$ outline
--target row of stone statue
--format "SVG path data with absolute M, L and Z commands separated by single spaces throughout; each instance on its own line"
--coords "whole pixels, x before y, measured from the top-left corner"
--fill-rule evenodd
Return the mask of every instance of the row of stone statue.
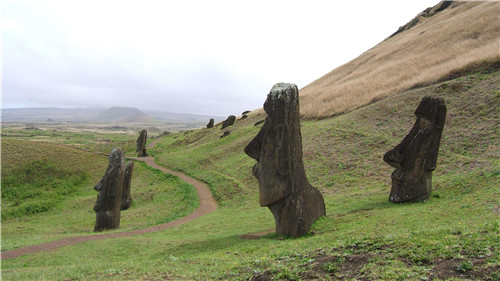
M 257 178 L 259 187 L 259 202 L 262 207 L 267 206 L 274 215 L 277 234 L 295 237 L 306 234 L 317 219 L 326 214 L 324 199 L 321 193 L 308 182 L 304 168 L 300 126 L 299 93 L 296 84 L 278 83 L 271 90 L 264 104 L 264 109 L 267 114 L 264 124 L 256 136 L 244 149 L 245 153 L 257 161 L 252 169 L 253 175 Z M 392 186 L 389 198 L 390 202 L 406 202 L 424 200 L 431 194 L 431 177 L 436 165 L 441 136 L 446 116 L 446 106 L 441 98 L 424 97 L 415 112 L 417 119 L 409 134 L 399 144 L 384 155 L 383 160 L 397 169 L 392 174 Z M 94 209 L 97 217 L 94 231 L 118 228 L 120 220 L 120 211 L 129 208 L 131 203 L 130 190 L 133 162 L 129 162 L 125 168 L 123 151 L 115 148 L 111 153 L 107 170 L 101 181 L 94 187 L 99 193 Z M 137 150 L 139 158 L 147 156 L 146 147 L 147 130 L 142 130 L 137 141 Z
M 300 127 L 299 96 L 297 86 L 293 84 L 277 83 L 271 90 L 264 104 L 264 109 L 267 115 L 264 125 L 253 140 L 245 147 L 245 153 L 257 161 L 253 168 L 253 174 L 258 180 L 260 205 L 268 207 L 274 215 L 277 234 L 295 237 L 303 235 L 309 231 L 312 224 L 320 217 L 326 214 L 324 200 L 322 194 L 307 181 L 302 158 L 302 148 Z M 392 174 L 392 186 L 389 198 L 390 202 L 406 202 L 424 200 L 431 194 L 431 173 L 435 169 L 441 136 L 446 116 L 446 106 L 441 98 L 424 97 L 415 112 L 417 119 L 412 129 L 402 142 L 384 155 L 383 160 L 397 169 Z
M 234 115 L 229 115 L 222 123 L 221 130 L 226 128 L 235 124 L 236 120 L 236 116 Z M 206 126 L 208 128 L 213 128 L 214 126 L 214 118 L 211 118 Z M 246 119 L 248 116 L 247 114 L 251 112 L 249 111 L 245 111 L 242 113 L 242 117 L 238 120 Z
M 235 115 L 230 115 L 222 122 L 221 129 L 222 130 L 226 128 L 235 124 L 236 120 L 237 119 Z M 212 118 L 208 121 L 210 122 L 206 125 L 207 129 L 213 128 L 215 126 L 214 123 L 214 118 Z M 245 119 L 249 116 L 247 114 L 251 112 L 249 111 L 244 111 L 242 114 L 241 118 L 237 120 L 240 120 Z M 228 130 L 227 130 L 219 137 L 222 138 L 228 136 L 231 132 Z

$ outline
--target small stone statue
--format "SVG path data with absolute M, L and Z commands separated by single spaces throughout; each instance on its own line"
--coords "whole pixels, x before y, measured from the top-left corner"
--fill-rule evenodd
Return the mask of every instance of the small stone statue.
M 436 167 L 438 152 L 442 133 L 446 117 L 446 107 L 444 101 L 440 98 L 424 97 L 415 112 L 417 119 L 412 129 L 402 142 L 384 155 L 383 160 L 390 165 L 396 168 L 392 175 L 392 185 L 389 200 L 396 203 L 404 202 L 419 201 L 425 200 L 430 195 L 432 187 L 431 186 L 432 172 Z
M 136 142 L 137 144 L 136 152 L 138 153 L 138 157 L 147 157 L 148 155 L 146 152 L 147 131 L 146 129 L 145 129 L 143 129 L 140 133 L 140 134 Z
M 209 121 L 209 122 L 206 126 L 207 128 L 211 128 L 214 127 L 214 120 L 212 117 Z
M 126 164 L 124 175 L 124 180 L 122 193 L 121 210 L 126 210 L 130 208 L 131 206 L 132 201 L 131 192 L 131 183 L 134 166 L 134 162 L 131 161 Z
M 277 234 L 295 237 L 303 235 L 309 231 L 312 224 L 320 217 L 326 214 L 324 200 L 319 190 L 311 186 L 307 179 L 303 163 L 302 145 L 301 138 L 299 108 L 299 99 L 297 86 L 293 84 L 277 83 L 271 90 L 264 104 L 264 110 L 268 114 L 263 126 L 257 135 L 245 148 L 245 153 L 257 161 L 253 168 L 253 175 L 258 179 L 259 185 L 260 205 L 269 207 L 275 218 Z
M 124 180 L 125 166 L 124 154 L 122 150 L 118 148 L 119 149 L 113 149 L 108 159 L 109 163 L 106 171 L 101 181 L 94 186 L 94 189 L 99 192 L 98 194 L 96 203 L 93 210 L 96 212 L 96 220 L 94 232 L 98 232 L 103 230 L 119 228 L 120 222 L 122 193 Z
M 223 138 L 230 135 L 232 133 L 230 131 L 226 131 L 223 133 L 224 134 L 219 137 L 222 138 Z
M 221 129 L 221 130 L 226 128 L 227 127 L 234 125 L 234 124 L 236 120 L 236 116 L 232 115 L 229 115 L 227 119 L 224 121 L 223 122 Z

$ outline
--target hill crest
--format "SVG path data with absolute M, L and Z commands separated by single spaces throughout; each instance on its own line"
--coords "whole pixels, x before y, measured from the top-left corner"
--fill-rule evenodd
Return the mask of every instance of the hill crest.
M 301 89 L 301 115 L 307 119 L 320 119 L 342 114 L 407 89 L 439 81 L 450 74 L 481 63 L 497 64 L 500 60 L 500 40 L 500 2 L 453 2 L 441 10 L 445 2 L 442 2 L 432 8 L 427 9 L 391 36 L 353 60 L 333 70 Z

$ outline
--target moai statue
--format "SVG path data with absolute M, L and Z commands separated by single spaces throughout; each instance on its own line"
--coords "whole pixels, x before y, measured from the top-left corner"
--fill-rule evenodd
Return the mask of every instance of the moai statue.
M 236 116 L 232 115 L 229 115 L 227 119 L 224 121 L 223 122 L 221 129 L 221 130 L 226 128 L 227 127 L 234 125 L 234 124 L 236 120 Z
M 131 161 L 126 164 L 124 175 L 123 189 L 122 192 L 121 210 L 126 210 L 131 207 L 132 200 L 131 193 L 131 183 L 134 166 L 134 162 Z
M 121 205 L 125 166 L 124 154 L 122 150 L 118 148 L 119 149 L 113 149 L 108 159 L 109 163 L 106 171 L 101 181 L 94 186 L 94 189 L 99 192 L 98 194 L 96 203 L 93 210 L 96 212 L 96 220 L 94 232 L 98 232 L 103 230 L 119 228 L 120 223 Z
M 277 234 L 295 237 L 303 235 L 309 231 L 312 224 L 320 217 L 326 215 L 324 200 L 322 194 L 308 182 L 304 168 L 301 137 L 299 109 L 299 99 L 297 86 L 293 84 L 279 83 L 273 86 L 264 104 L 264 109 L 267 114 L 265 122 L 258 134 L 245 148 L 245 153 L 257 161 L 253 168 L 253 175 L 258 179 L 259 187 L 260 203 L 261 207 L 268 206 L 275 218 Z
M 398 203 L 402 202 L 421 201 L 426 199 L 430 195 L 432 187 L 431 188 L 432 171 L 435 171 L 441 137 L 446 117 L 446 107 L 444 101 L 440 98 L 424 97 L 415 112 L 417 119 L 412 129 L 402 142 L 384 155 L 383 160 L 390 165 L 396 168 L 392 175 L 392 186 L 389 201 Z
M 214 127 L 214 120 L 212 117 L 209 121 L 209 122 L 206 126 L 207 128 L 211 128 Z
M 138 153 L 138 157 L 147 157 L 148 155 L 146 152 L 147 131 L 146 129 L 145 129 L 143 129 L 140 133 L 140 134 L 136 142 L 137 144 L 136 152 Z

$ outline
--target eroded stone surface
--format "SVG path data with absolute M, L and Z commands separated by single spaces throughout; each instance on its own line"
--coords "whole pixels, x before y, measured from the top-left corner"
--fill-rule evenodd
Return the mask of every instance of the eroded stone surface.
M 144 128 L 140 133 L 140 134 L 136 142 L 137 146 L 136 149 L 137 154 L 138 152 L 138 157 L 147 157 L 148 155 L 146 151 L 147 132 L 146 128 L 145 130 Z
M 432 178 L 432 171 L 435 171 L 441 137 L 446 117 L 446 107 L 444 101 L 440 98 L 424 97 L 415 112 L 417 119 L 412 129 L 399 144 L 384 155 L 383 160 L 390 165 L 396 168 L 392 175 L 392 185 L 389 200 L 396 203 L 403 202 L 419 201 L 424 200 L 430 195 L 432 188 L 431 182 Z
M 119 228 L 120 223 L 121 205 L 125 168 L 124 152 L 119 148 L 117 149 L 113 149 L 108 159 L 109 163 L 106 171 L 101 181 L 94 186 L 94 189 L 99 192 L 98 194 L 96 203 L 93 210 L 96 212 L 96 220 L 94 232 L 98 232 L 103 230 Z
M 277 234 L 295 237 L 306 234 L 314 221 L 326 214 L 324 200 L 319 190 L 311 186 L 307 179 L 302 158 L 302 147 L 300 125 L 299 103 L 297 86 L 293 84 L 277 83 L 271 90 L 264 104 L 264 110 L 268 114 L 264 124 L 258 134 L 245 148 L 245 153 L 257 161 L 253 168 L 253 174 L 258 179 L 259 185 L 260 205 L 269 207 L 275 218 Z
M 121 210 L 126 210 L 130 208 L 132 203 L 131 190 L 131 184 L 134 166 L 134 162 L 131 161 L 126 164 L 124 175 L 124 180 L 122 193 Z

